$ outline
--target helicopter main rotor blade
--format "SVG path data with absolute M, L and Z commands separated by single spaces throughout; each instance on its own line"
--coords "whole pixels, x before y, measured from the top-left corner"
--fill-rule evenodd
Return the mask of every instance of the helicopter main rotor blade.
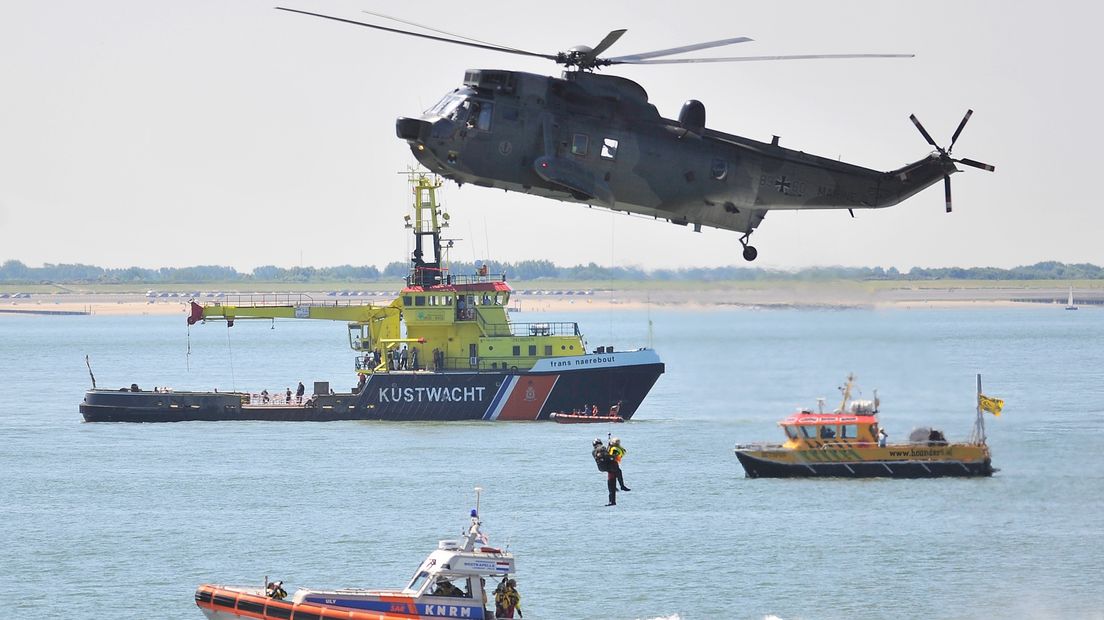
M 595 57 L 610 47 L 628 30 L 625 29 L 618 29 L 610 32 L 606 36 L 598 45 L 594 47 L 590 54 L 591 57 Z
M 967 122 L 973 114 L 973 109 L 968 109 L 968 110 L 954 133 L 952 139 L 948 148 L 948 153 L 952 150 L 954 145 Z
M 942 150 L 931 137 L 914 114 L 910 114 L 910 119 L 920 132 L 929 144 L 937 149 Z
M 440 34 L 480 44 L 499 48 L 503 50 L 511 50 L 517 52 L 525 52 L 519 49 L 484 41 L 463 35 L 446 31 L 400 18 L 384 14 L 366 10 L 362 10 L 363 13 L 385 19 L 412 26 Z
M 996 170 L 994 166 L 966 158 L 962 158 L 964 159 L 953 160 L 962 164 L 973 167 L 992 172 Z
M 303 14 L 350 24 L 362 26 L 384 31 L 472 47 L 513 54 L 544 58 L 551 60 L 556 60 L 556 56 L 497 46 L 441 37 L 381 26 L 379 25 L 300 10 L 282 7 L 275 7 L 276 9 L 295 13 Z
M 946 213 L 952 213 L 951 185 L 950 175 L 944 175 L 945 197 Z
M 616 62 L 624 62 L 635 61 L 705 49 L 739 43 L 752 41 L 752 39 L 747 37 L 736 37 L 727 39 L 695 44 L 673 48 L 609 58 L 609 60 Z
M 666 64 L 699 63 L 734 62 L 753 61 L 799 60 L 820 59 L 847 59 L 870 58 L 912 58 L 915 54 L 826 54 L 824 55 L 791 55 L 769 56 L 755 56 L 720 58 L 682 59 L 634 60 L 630 59 L 624 60 L 610 59 L 610 64 Z

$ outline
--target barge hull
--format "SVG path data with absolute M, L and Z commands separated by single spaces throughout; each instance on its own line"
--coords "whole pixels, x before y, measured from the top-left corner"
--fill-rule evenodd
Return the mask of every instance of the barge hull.
M 620 416 L 630 419 L 665 368 L 651 350 L 618 353 L 616 362 L 558 371 L 484 372 L 395 372 L 370 375 L 360 392 L 316 395 L 301 405 L 252 404 L 244 394 L 211 392 L 168 392 L 89 390 L 79 409 L 86 422 L 170 422 L 193 421 L 312 421 L 379 420 L 388 421 L 547 420 L 551 412 L 593 404 L 605 411 L 620 402 Z

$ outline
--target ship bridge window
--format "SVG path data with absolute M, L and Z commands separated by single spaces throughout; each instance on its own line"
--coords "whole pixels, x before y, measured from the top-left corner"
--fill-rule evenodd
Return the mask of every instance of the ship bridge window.
M 819 437 L 823 439 L 831 439 L 836 437 L 836 432 L 833 426 L 824 425 L 819 427 Z
M 417 306 L 425 306 L 426 304 L 425 296 L 420 296 L 420 295 L 414 297 L 414 305 Z
M 783 426 L 784 430 L 787 436 L 792 439 L 799 439 L 799 434 L 796 428 L 792 426 Z
M 841 425 L 840 428 L 841 433 L 840 438 L 857 438 L 858 434 L 858 425 Z
M 814 439 L 818 436 L 816 434 L 817 428 L 816 426 L 808 425 L 802 425 L 800 429 L 804 438 L 810 439 Z

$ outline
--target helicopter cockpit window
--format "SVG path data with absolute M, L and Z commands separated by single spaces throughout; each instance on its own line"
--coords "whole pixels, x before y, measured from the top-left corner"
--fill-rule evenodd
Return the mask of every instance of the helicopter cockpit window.
M 727 174 L 727 161 L 720 159 L 713 159 L 711 172 L 714 179 L 723 180 Z
M 618 146 L 618 140 L 611 138 L 604 138 L 601 151 L 601 157 L 605 159 L 614 160 L 616 157 Z
M 572 154 L 580 156 L 584 156 L 587 155 L 589 139 L 587 135 L 583 134 L 574 134 L 571 149 Z
M 463 98 L 450 94 L 442 98 L 437 104 L 427 111 L 426 115 L 434 115 L 442 117 L 450 117 L 457 107 L 463 102 Z

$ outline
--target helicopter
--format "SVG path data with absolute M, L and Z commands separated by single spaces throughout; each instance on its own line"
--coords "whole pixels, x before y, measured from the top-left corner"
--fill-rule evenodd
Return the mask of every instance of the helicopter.
M 505 53 L 548 59 L 566 67 L 560 78 L 512 70 L 468 69 L 461 84 L 418 117 L 399 117 L 396 122 L 396 135 L 408 143 L 416 159 L 431 171 L 457 183 L 514 191 L 666 220 L 700 232 L 703 226 L 739 232 L 743 259 L 753 262 L 759 253 L 749 240 L 770 210 L 845 209 L 854 217 L 854 209 L 884 208 L 898 204 L 943 179 L 946 212 L 952 212 L 950 175 L 960 171 L 956 163 L 992 172 L 995 167 L 969 158 L 955 158 L 951 151 L 974 111 L 968 109 L 946 147 L 938 145 L 914 114 L 909 118 L 934 151 L 918 160 L 891 171 L 880 171 L 781 147 L 777 135 L 770 144 L 707 128 L 705 106 L 693 98 L 684 103 L 676 120 L 662 117 L 641 85 L 622 77 L 596 72 L 602 68 L 623 64 L 639 65 L 848 58 L 908 58 L 913 54 L 835 54 L 701 58 L 668 58 L 683 53 L 749 42 L 749 37 L 736 37 L 622 56 L 601 57 L 627 30 L 613 30 L 594 47 L 578 46 L 556 53 L 540 53 L 489 43 L 369 11 L 369 15 L 439 33 L 435 35 L 278 6 L 282 10 L 395 33 Z

